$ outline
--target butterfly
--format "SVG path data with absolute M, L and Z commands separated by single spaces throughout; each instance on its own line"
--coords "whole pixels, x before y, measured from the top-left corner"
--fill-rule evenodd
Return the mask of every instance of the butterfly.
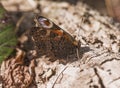
M 54 23 L 50 20 L 42 16 L 36 16 L 34 20 L 36 25 L 36 26 L 31 29 L 30 31 L 30 35 L 31 35 L 36 47 L 38 55 L 43 56 L 41 55 L 52 56 L 59 58 L 66 58 L 70 55 L 77 52 L 77 57 L 79 53 L 78 52 L 80 48 L 80 42 L 75 40 L 71 35 L 61 28 Z

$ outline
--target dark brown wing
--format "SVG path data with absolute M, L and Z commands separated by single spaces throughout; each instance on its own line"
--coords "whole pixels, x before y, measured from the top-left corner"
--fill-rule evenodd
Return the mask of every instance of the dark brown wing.
M 52 21 L 53 26 L 51 28 L 47 28 L 43 27 L 40 23 L 41 26 L 32 28 L 31 30 L 31 34 L 35 43 L 36 47 L 37 47 L 37 51 L 39 55 L 45 55 L 49 56 L 53 55 L 58 58 L 65 58 L 70 55 L 74 53 L 76 53 L 76 49 L 78 45 L 78 43 L 70 34 L 66 32 L 54 23 Z M 44 18 L 48 20 L 50 19 Z

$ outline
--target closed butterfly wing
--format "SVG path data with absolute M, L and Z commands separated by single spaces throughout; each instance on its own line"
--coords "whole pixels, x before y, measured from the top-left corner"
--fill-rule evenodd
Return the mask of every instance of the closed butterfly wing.
M 42 16 L 37 16 L 35 19 L 36 27 L 34 27 L 31 31 L 33 38 L 33 39 L 35 42 L 37 49 L 37 50 L 40 55 L 53 56 L 57 57 L 58 58 L 66 58 L 70 55 L 76 52 L 76 47 L 77 49 L 79 45 L 80 46 L 79 42 L 74 39 L 71 35 L 62 29 L 54 23 L 48 19 Z

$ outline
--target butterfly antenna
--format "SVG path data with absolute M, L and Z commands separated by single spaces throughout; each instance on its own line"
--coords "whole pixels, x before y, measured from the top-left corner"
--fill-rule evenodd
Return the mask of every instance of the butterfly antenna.
M 78 45 L 76 51 L 78 60 L 79 58 L 80 60 L 80 50 L 81 44 L 79 39 L 78 41 Z M 82 17 L 81 16 L 81 20 L 80 27 L 82 25 L 85 19 Z M 78 34 L 77 34 L 79 38 L 79 36 L 80 30 L 78 28 Z

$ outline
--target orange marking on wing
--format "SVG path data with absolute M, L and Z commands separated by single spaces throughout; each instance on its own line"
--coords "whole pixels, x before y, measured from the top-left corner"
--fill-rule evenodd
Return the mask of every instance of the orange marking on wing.
M 64 37 L 68 40 L 70 40 L 70 39 L 69 35 L 65 35 L 64 33 Z
M 59 35 L 57 36 L 62 36 L 63 35 L 63 31 L 61 30 L 54 30 L 53 32 L 57 34 Z

